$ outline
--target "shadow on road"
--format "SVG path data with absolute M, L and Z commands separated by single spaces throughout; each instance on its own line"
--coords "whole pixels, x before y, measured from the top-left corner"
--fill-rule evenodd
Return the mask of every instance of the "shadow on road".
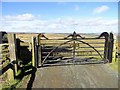
M 33 83 L 35 79 L 36 73 L 35 75 L 36 71 L 36 68 L 33 68 L 31 72 L 31 76 L 29 81 L 27 85 L 27 90 L 32 90 Z

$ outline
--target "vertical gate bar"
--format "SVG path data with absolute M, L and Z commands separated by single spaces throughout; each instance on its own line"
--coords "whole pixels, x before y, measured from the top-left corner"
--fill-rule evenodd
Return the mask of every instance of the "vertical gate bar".
M 75 44 L 75 39 L 73 42 L 73 58 L 75 58 L 75 49 L 76 45 Z
M 41 44 L 40 37 L 40 33 L 38 36 L 38 66 L 41 66 L 42 65 L 41 58 Z
M 110 33 L 110 38 L 108 50 L 108 56 L 107 56 L 110 64 L 111 63 L 112 63 L 113 49 L 113 44 L 114 40 L 113 37 L 113 33 Z
M 14 66 L 15 70 L 14 71 L 14 76 L 18 75 L 17 74 L 17 64 L 16 51 L 16 35 L 12 33 L 8 33 L 8 40 L 9 46 L 10 58 L 11 62 L 15 60 L 16 62 Z M 11 70 L 10 72 L 12 72 Z

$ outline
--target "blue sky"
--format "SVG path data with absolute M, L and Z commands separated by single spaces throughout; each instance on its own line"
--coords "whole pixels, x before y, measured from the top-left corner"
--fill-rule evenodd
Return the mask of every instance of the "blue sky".
M 22 32 L 51 32 L 60 33 L 64 31 L 65 33 L 68 32 L 68 33 L 76 30 L 78 32 L 88 33 L 108 31 L 109 32 L 117 32 L 118 11 L 118 3 L 116 2 L 3 2 L 2 5 L 2 10 L 3 26 L 1 30 L 5 30 L 9 32 L 17 32 L 15 31 Z

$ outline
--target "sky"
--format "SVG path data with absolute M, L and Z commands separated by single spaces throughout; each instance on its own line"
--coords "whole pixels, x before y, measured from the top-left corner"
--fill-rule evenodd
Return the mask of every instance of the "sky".
M 2 11 L 1 16 L 2 26 L 0 26 L 0 31 L 15 32 L 25 32 L 44 33 L 71 33 L 74 31 L 78 32 L 79 33 L 93 33 L 112 32 L 117 33 L 118 31 L 118 3 L 116 2 L 2 2 L 1 5 L 3 7 L 0 7 Z

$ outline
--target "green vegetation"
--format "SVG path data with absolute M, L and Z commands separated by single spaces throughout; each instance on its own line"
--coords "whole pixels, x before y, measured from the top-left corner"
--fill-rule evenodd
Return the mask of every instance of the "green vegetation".
M 120 64 L 120 58 L 115 62 L 111 63 L 110 66 L 111 68 L 119 73 L 120 73 L 120 69 L 118 68 Z
M 2 83 L 2 89 L 0 90 L 15 90 L 16 86 L 20 81 L 21 80 L 16 80 L 16 79 L 13 81 L 6 81 L 6 83 Z

